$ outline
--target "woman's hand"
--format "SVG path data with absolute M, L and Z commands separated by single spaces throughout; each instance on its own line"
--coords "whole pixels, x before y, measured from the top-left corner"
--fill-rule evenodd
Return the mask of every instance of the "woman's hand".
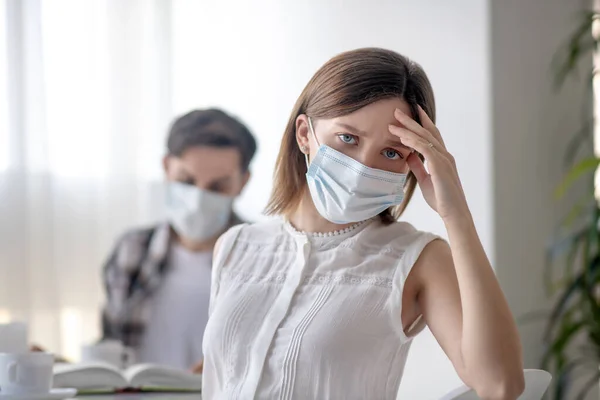
M 426 161 L 429 173 L 416 153 L 412 153 L 407 159 L 409 167 L 415 176 L 426 201 L 444 220 L 462 217 L 469 214 L 468 208 L 453 156 L 448 152 L 438 129 L 424 111 L 419 106 L 419 117 L 422 122 L 422 126 L 398 108 L 394 114 L 401 126 L 389 125 L 390 132 L 401 139 L 402 143 L 422 154 Z
M 192 367 L 191 372 L 195 374 L 202 374 L 203 372 L 203 360 L 202 360 L 196 364 Z

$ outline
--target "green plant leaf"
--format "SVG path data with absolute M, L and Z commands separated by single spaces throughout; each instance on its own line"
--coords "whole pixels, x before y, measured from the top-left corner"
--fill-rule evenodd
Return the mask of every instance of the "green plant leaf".
M 585 322 L 581 321 L 567 325 L 562 329 L 561 329 L 559 334 L 552 342 L 545 354 L 542 363 L 543 369 L 550 369 L 550 359 L 555 358 L 557 362 L 557 368 L 562 369 L 564 366 L 566 357 L 564 353 L 566 348 L 574 337 L 586 326 Z
M 546 330 L 546 342 L 549 342 L 554 328 L 558 326 L 560 319 L 569 309 L 569 302 L 578 295 L 582 295 L 581 289 L 586 287 L 584 282 L 586 271 L 581 271 L 575 278 L 565 289 L 554 305 Z M 597 255 L 591 264 L 589 270 L 596 276 L 598 276 L 598 272 L 600 268 L 600 256 Z
M 546 253 L 546 262 L 544 270 L 544 281 L 547 295 L 552 295 L 556 290 L 557 283 L 562 287 L 566 286 L 573 281 L 571 268 L 568 268 L 565 274 L 558 282 L 554 279 L 554 263 L 558 257 L 567 252 L 567 265 L 573 266 L 582 240 L 587 233 L 588 226 L 587 224 L 555 240 L 553 244 L 549 247 Z
M 584 270 L 580 277 L 582 279 L 583 287 L 581 291 L 582 298 L 585 302 L 583 310 L 584 312 L 589 310 L 591 314 L 589 318 L 591 322 L 589 328 L 592 334 L 596 333 L 591 329 L 598 328 L 598 321 L 600 321 L 600 306 L 596 297 L 596 288 L 599 283 L 600 274 L 598 272 L 600 264 L 600 255 L 597 254 L 598 250 L 597 245 L 594 251 L 593 257 L 589 254 L 591 245 L 590 242 L 598 243 L 598 226 L 596 222 L 590 228 L 590 234 L 586 241 L 587 253 L 584 257 Z M 595 342 L 600 343 L 600 334 L 592 336 Z M 596 217 L 599 215 L 596 212 Z
M 596 371 L 598 364 L 589 359 L 584 357 L 580 357 L 573 360 L 568 363 L 562 370 L 557 372 L 553 380 L 554 392 L 554 399 L 561 399 L 566 392 L 568 391 L 571 379 L 570 378 L 577 370 L 585 367 L 590 368 L 590 370 Z
M 577 180 L 583 175 L 588 172 L 593 172 L 597 168 L 600 163 L 600 158 L 595 157 L 591 157 L 585 159 L 581 161 L 572 168 L 567 174 L 555 191 L 555 196 L 559 199 L 563 197 L 566 192 L 576 180 Z M 593 196 L 593 190 L 592 193 Z
M 582 242 L 580 239 L 586 234 L 583 232 L 577 243 L 573 245 L 568 255 L 567 254 L 565 273 L 565 279 L 572 282 L 575 278 L 576 270 L 575 272 L 576 264 L 576 260 L 582 246 Z
M 555 372 L 556 378 L 553 391 L 556 399 L 562 399 L 568 393 L 571 372 L 576 368 L 580 368 L 589 364 L 596 373 L 600 357 L 598 349 L 600 349 L 600 343 L 593 346 L 588 345 L 574 349 L 572 345 L 576 344 L 574 340 L 580 333 L 588 332 L 588 336 L 598 336 L 590 339 L 590 343 L 594 343 L 600 338 L 598 326 L 598 318 L 586 304 L 590 297 L 581 292 L 581 288 L 586 289 L 585 281 L 585 271 L 580 271 L 570 288 L 578 288 L 570 294 L 569 300 L 578 298 L 578 301 L 559 300 L 557 308 L 562 308 L 560 312 L 561 317 L 556 319 L 555 323 L 548 329 L 548 344 L 543 361 L 544 368 Z M 592 277 L 597 280 L 600 273 L 600 258 L 597 254 L 593 260 L 590 269 L 593 273 Z M 582 354 L 573 360 L 574 352 L 577 349 Z M 587 309 L 587 312 L 582 312 L 582 309 Z M 594 307 L 598 306 L 594 300 Z
M 587 11 L 582 13 L 577 27 L 566 42 L 555 55 L 552 64 L 552 68 L 555 72 L 555 88 L 559 88 L 570 74 L 574 73 L 579 62 L 582 58 L 596 47 L 596 42 L 591 33 L 591 29 L 593 21 L 598 18 L 598 14 L 593 11 Z
M 563 161 L 566 169 L 572 166 L 577 155 L 581 147 L 585 144 L 593 144 L 593 132 L 594 122 L 593 118 L 584 123 L 582 127 L 578 131 L 574 133 L 572 138 L 567 143 Z

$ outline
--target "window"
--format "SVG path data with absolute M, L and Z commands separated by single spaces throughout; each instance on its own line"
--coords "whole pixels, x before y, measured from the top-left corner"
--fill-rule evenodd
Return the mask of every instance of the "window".
M 8 135 L 8 98 L 7 75 L 7 31 L 7 23 L 6 12 L 7 0 L 0 0 L 0 172 L 5 171 L 9 165 L 9 149 L 10 145 Z

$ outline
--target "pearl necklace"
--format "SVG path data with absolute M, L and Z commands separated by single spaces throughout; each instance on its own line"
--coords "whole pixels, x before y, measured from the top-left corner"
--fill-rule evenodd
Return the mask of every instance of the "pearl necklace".
M 343 229 L 330 232 L 307 232 L 303 231 L 298 233 L 312 237 L 318 238 L 333 237 L 343 235 L 349 233 L 353 231 L 369 220 L 365 220 L 356 223 Z M 291 228 L 296 230 L 293 227 Z

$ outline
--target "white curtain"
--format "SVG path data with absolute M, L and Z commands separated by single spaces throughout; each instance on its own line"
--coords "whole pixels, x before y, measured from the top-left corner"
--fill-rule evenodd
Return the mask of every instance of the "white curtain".
M 104 298 L 100 277 L 102 264 L 118 235 L 131 226 L 152 222 L 160 218 L 163 199 L 160 191 L 162 176 L 160 164 L 167 126 L 172 117 L 171 74 L 171 2 L 163 0 L 0 0 L 0 321 L 25 320 L 30 324 L 30 340 L 68 357 L 77 358 L 81 344 L 96 339 L 99 332 L 99 310 Z

